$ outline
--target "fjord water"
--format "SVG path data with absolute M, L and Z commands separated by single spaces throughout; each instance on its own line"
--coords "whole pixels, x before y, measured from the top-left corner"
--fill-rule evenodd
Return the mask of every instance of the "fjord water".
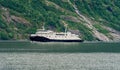
M 0 44 L 0 70 L 120 70 L 120 66 L 119 68 L 120 62 L 120 43 L 118 42 L 102 43 L 104 42 L 88 43 L 59 43 L 55 42 L 41 43 L 20 41 L 1 41 Z

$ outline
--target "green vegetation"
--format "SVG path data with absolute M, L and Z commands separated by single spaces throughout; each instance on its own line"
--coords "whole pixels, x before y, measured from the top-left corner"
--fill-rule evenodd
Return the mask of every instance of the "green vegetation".
M 24 39 L 28 38 L 29 34 L 37 32 L 36 31 L 36 29 L 41 28 L 42 24 L 45 23 L 46 29 L 49 29 L 51 27 L 57 31 L 64 31 L 64 26 L 62 22 L 60 21 L 65 21 L 69 26 L 69 28 L 74 29 L 78 29 L 80 32 L 83 39 L 88 40 L 95 40 L 94 36 L 92 32 L 89 28 L 82 24 L 86 24 L 85 23 L 81 21 L 82 22 L 74 22 L 61 18 L 61 16 L 72 16 L 77 18 L 78 16 L 75 11 L 72 5 L 67 2 L 67 0 L 26 0 L 0 0 L 0 35 L 0 39 L 4 40 L 13 39 Z M 71 2 L 77 6 L 80 12 L 81 13 L 89 17 L 91 17 L 95 19 L 93 20 L 98 22 L 98 24 L 95 24 L 94 27 L 100 32 L 106 35 L 110 32 L 106 30 L 100 25 L 99 24 L 99 22 L 102 22 L 103 25 L 108 26 L 119 31 L 120 31 L 120 24 L 119 19 L 120 21 L 120 1 L 118 0 L 111 1 L 111 0 L 74 0 L 70 0 Z M 13 16 L 19 17 L 19 19 L 23 18 L 22 21 L 22 22 L 15 18 L 10 17 Z M 22 23 L 25 22 L 24 20 L 25 20 L 29 23 Z M 2 9 L 3 8 L 5 9 Z M 6 9 L 8 10 L 5 10 Z
M 77 23 L 71 22 L 69 20 L 68 25 L 69 23 L 69 27 L 73 27 L 70 29 L 79 29 L 79 33 L 80 32 L 83 39 L 86 40 L 91 40 L 89 41 L 95 40 L 95 39 L 92 34 L 90 29 L 85 26 L 81 23 Z
M 97 28 L 98 31 L 106 35 L 110 32 L 104 28 L 100 25 L 98 24 L 94 24 L 94 27 Z
M 103 24 L 105 25 L 108 26 L 109 26 L 115 29 L 120 31 L 120 21 L 119 23 L 120 17 L 120 4 L 119 6 L 120 1 L 118 0 L 110 1 L 112 0 L 93 0 L 95 1 L 91 0 L 84 0 L 78 1 L 79 0 L 75 1 L 75 3 L 78 7 L 79 9 L 82 13 L 92 17 L 96 19 L 95 20 L 105 19 L 104 20 L 108 22 Z

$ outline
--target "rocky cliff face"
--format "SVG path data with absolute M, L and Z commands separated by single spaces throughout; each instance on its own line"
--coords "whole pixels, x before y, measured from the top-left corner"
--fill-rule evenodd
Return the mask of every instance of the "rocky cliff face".
M 42 24 L 45 23 L 46 30 L 47 29 L 52 29 L 56 31 L 64 31 L 64 27 L 66 23 L 67 24 L 69 28 L 70 31 L 77 31 L 77 34 L 79 29 L 80 35 L 84 40 L 88 40 L 88 41 L 92 40 L 97 41 L 95 40 L 106 41 L 112 41 L 110 40 L 119 41 L 120 39 L 120 21 L 119 23 L 120 17 L 120 7 L 119 2 L 118 0 L 112 1 L 106 0 L 108 1 L 98 0 L 100 1 L 96 0 L 92 1 L 93 0 L 41 0 L 43 1 L 37 0 L 27 0 L 29 1 L 23 0 L 1 0 L 0 3 L 0 39 L 5 39 L 3 40 L 10 39 L 28 39 L 29 34 L 34 33 L 35 33 L 36 29 L 41 28 Z

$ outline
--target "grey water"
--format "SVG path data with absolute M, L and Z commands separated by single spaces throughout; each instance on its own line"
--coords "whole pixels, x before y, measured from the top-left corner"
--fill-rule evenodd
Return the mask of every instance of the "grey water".
M 102 42 L 90 43 L 57 43 L 51 42 L 45 43 L 41 43 L 31 42 L 33 43 L 26 41 L 1 41 L 0 44 L 0 70 L 120 70 L 120 43 L 118 42 L 114 42 L 106 43 Z

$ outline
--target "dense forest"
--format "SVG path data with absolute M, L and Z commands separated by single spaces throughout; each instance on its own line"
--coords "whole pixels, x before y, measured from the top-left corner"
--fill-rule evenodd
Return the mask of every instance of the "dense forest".
M 85 40 L 90 41 L 94 41 L 98 40 L 105 41 L 116 40 L 120 40 L 120 21 L 119 23 L 120 17 L 120 1 L 118 0 L 0 0 L 0 40 L 14 40 L 29 39 L 29 35 L 32 33 L 35 33 L 37 29 L 41 28 L 43 24 L 45 24 L 45 28 L 48 29 L 50 29 L 56 31 L 64 31 L 65 26 L 63 25 L 67 24 L 68 26 L 68 30 L 72 31 L 77 31 L 79 30 L 80 37 Z

